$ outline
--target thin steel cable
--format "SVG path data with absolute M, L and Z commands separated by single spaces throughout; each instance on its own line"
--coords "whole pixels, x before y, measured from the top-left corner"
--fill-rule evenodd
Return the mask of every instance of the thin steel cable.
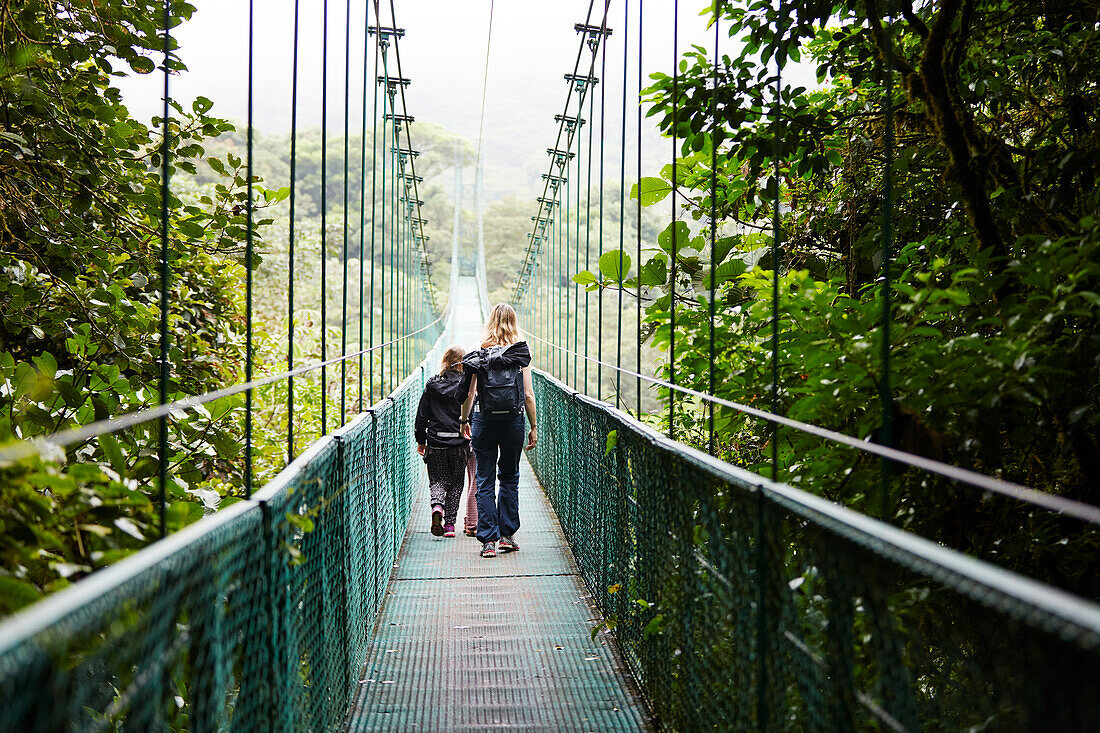
M 575 251 L 573 257 L 577 271 L 581 268 L 581 144 L 578 140 L 576 146 L 576 185 L 571 188 L 569 179 L 565 183 L 565 195 L 567 199 L 572 189 L 576 188 L 576 205 L 573 209 L 574 227 L 573 247 Z M 575 315 L 573 319 L 573 351 L 579 351 L 581 332 L 581 294 L 583 288 L 585 325 L 587 324 L 588 290 L 577 283 L 576 294 L 573 298 L 573 308 Z M 580 360 L 573 356 L 573 380 L 580 380 Z M 588 390 L 588 362 L 584 362 L 584 391 Z M 585 248 L 584 270 L 591 270 L 591 266 L 588 262 L 587 248 Z M 576 116 L 577 124 L 581 125 L 581 113 L 584 107 L 577 107 Z M 588 131 L 592 132 L 592 119 L 588 121 Z M 585 326 L 584 337 L 586 342 L 588 336 L 587 325 Z M 591 155 L 591 145 L 587 152 Z M 585 226 L 587 226 L 587 217 L 585 217 Z M 585 138 L 581 133 L 581 141 Z
M 780 304 L 779 293 L 780 190 L 781 129 L 780 124 L 782 107 L 781 84 L 782 56 L 784 51 L 781 40 L 782 32 L 783 0 L 779 0 L 778 5 L 776 41 L 774 51 L 776 64 L 774 125 L 773 226 L 772 266 L 773 270 L 772 317 L 772 363 L 771 408 L 773 413 L 778 413 L 778 364 Z M 764 549 L 765 542 L 761 539 L 758 543 L 756 572 L 759 591 L 757 602 L 756 654 L 758 662 L 757 671 L 757 720 L 760 731 L 768 728 L 768 714 L 765 691 L 768 686 L 768 667 L 766 663 L 767 627 L 765 616 L 766 590 L 765 582 Z M 779 481 L 778 455 L 779 423 L 771 422 L 771 445 L 772 481 Z M 762 496 L 758 501 L 757 530 L 762 539 L 766 529 Z
M 715 339 L 716 297 L 715 272 L 716 267 L 715 251 L 717 232 L 717 134 L 719 127 L 717 111 L 719 48 L 719 32 L 721 5 L 721 0 L 715 2 L 714 15 L 715 35 L 713 81 L 711 96 L 710 112 L 712 123 L 711 148 L 711 168 L 710 249 L 709 328 L 708 393 L 715 392 L 714 369 L 716 357 Z M 708 403 L 708 453 L 715 455 L 714 434 L 714 403 Z
M 323 16 L 322 84 L 321 163 L 321 237 L 320 258 L 321 270 L 320 297 L 321 301 L 320 334 L 322 364 L 327 358 L 327 181 L 327 131 L 328 43 L 328 0 L 323 0 Z M 327 434 L 327 369 L 321 368 L 321 415 L 320 419 L 321 435 Z
M 407 259 L 410 241 L 407 223 L 411 224 L 408 219 L 408 212 L 409 196 L 405 178 L 404 156 L 402 156 L 401 177 L 404 196 L 404 212 L 401 218 L 397 221 L 400 247 L 398 254 L 398 267 L 400 276 L 398 280 L 398 332 L 404 330 L 408 321 L 408 295 L 407 290 L 408 274 Z M 403 342 L 397 345 L 399 368 L 399 374 L 407 374 L 407 351 Z M 395 126 L 395 135 L 399 134 L 400 124 Z
M 387 190 L 387 162 L 390 158 L 388 128 L 383 110 L 382 128 L 381 193 L 380 250 L 380 286 L 381 292 L 379 321 L 380 339 L 385 341 L 387 332 L 386 309 L 386 266 L 387 232 L 386 224 L 388 203 Z M 388 47 L 389 38 L 380 38 L 383 73 L 379 76 L 384 79 L 378 83 L 384 84 L 383 94 L 389 97 Z M 385 393 L 387 382 L 386 354 L 384 348 L 379 355 L 379 379 L 380 387 Z M 387 99 L 383 98 L 383 109 Z
M 477 148 L 476 155 L 476 170 L 480 171 L 485 113 L 487 100 L 487 81 L 488 77 L 492 30 L 495 6 L 495 0 L 490 0 L 490 9 L 487 36 L 483 78 L 483 83 Z
M 678 0 L 673 2 L 673 41 L 672 46 L 673 64 L 672 87 L 672 118 L 671 205 L 672 220 L 671 224 L 669 284 L 670 288 L 669 309 L 670 340 L 669 349 L 669 381 L 675 384 L 675 358 L 676 315 L 675 310 L 678 242 L 676 226 L 677 222 L 677 196 L 678 192 L 677 171 L 678 145 L 678 85 L 679 79 L 678 66 Z M 669 437 L 675 439 L 675 393 L 669 391 Z
M 300 0 L 295 0 L 294 5 L 293 32 L 291 112 L 290 168 L 289 175 L 288 270 L 288 314 L 287 371 L 294 370 L 294 330 L 295 254 L 296 179 L 298 91 L 299 35 Z M 287 407 L 287 465 L 294 460 L 294 378 L 288 378 Z
M 167 403 L 170 370 L 168 320 L 170 279 L 169 252 L 170 138 L 170 91 L 169 87 L 171 36 L 171 0 L 165 0 L 163 7 L 163 27 L 164 31 L 163 48 L 164 62 L 161 173 L 161 246 L 160 269 L 161 288 L 160 319 L 160 359 L 159 398 L 161 406 Z M 166 533 L 167 455 L 167 420 L 162 418 L 158 427 L 158 513 L 159 535 L 162 539 Z
M 581 285 L 567 276 L 566 307 L 565 343 L 569 342 L 571 320 L 574 345 L 576 350 L 577 336 L 579 325 L 579 302 Z M 567 269 L 576 272 L 579 268 L 579 240 L 573 236 L 573 229 L 568 218 L 559 205 L 557 212 L 560 227 L 564 233 Z M 574 357 L 572 364 L 566 358 L 566 384 L 571 370 L 574 386 L 577 382 L 579 361 Z M 568 199 L 570 189 L 568 179 L 565 185 L 565 198 Z M 554 200 L 560 200 L 556 194 Z M 575 157 L 579 162 L 579 154 Z M 567 162 L 567 168 L 571 165 Z
M 391 136 L 391 179 L 390 196 L 391 216 L 389 258 L 389 274 L 392 302 L 389 310 L 390 316 L 390 334 L 398 333 L 400 329 L 400 289 L 398 259 L 402 220 L 399 185 L 402 157 L 397 151 L 400 146 L 396 123 L 395 124 L 388 129 Z M 390 379 L 388 388 L 391 393 L 400 379 L 400 356 L 399 349 L 395 343 L 389 349 L 389 371 Z M 390 115 L 397 115 L 395 94 L 391 96 Z M 395 49 L 398 44 L 395 38 Z
M 604 201 L 605 158 L 606 86 L 606 35 L 601 35 L 600 51 L 601 57 L 600 113 L 599 177 L 598 232 L 598 263 L 602 258 L 604 247 L 603 207 Z M 602 360 L 603 354 L 603 312 L 604 288 L 599 288 L 597 294 L 597 359 Z M 597 399 L 602 399 L 602 368 L 597 364 L 597 380 L 596 389 Z M 607 16 L 610 0 L 605 3 L 604 13 L 601 23 L 601 34 L 607 34 Z
M 555 220 L 552 216 L 553 211 L 549 213 L 551 223 L 550 227 L 553 232 L 554 240 L 556 271 L 555 276 L 557 315 L 555 322 L 556 328 L 556 341 L 562 344 L 562 335 L 563 329 L 562 320 L 566 315 L 566 308 L 562 302 L 563 295 L 561 284 L 561 274 L 563 270 L 562 231 L 562 225 L 559 217 Z M 561 380 L 563 373 L 563 368 L 567 368 L 569 362 L 561 357 L 560 351 L 559 354 L 557 377 Z M 568 297 L 568 290 L 563 296 Z
M 900 463 L 934 473 L 956 481 L 1040 507 L 1093 524 L 1100 524 L 1100 507 L 1059 496 L 903 451 L 758 409 L 630 370 L 621 369 L 624 374 L 679 393 L 713 403 L 762 420 L 794 429 L 836 443 Z M 545 341 L 529 331 L 523 330 L 527 335 L 546 344 L 548 348 L 561 350 L 565 347 Z M 605 367 L 616 369 L 614 364 L 604 363 Z M 593 357 L 582 355 L 584 359 L 595 361 Z M 0 452 L 0 461 L 5 458 Z
M 400 156 L 401 170 L 399 177 L 402 185 L 397 199 L 403 215 L 396 221 L 398 229 L 397 270 L 399 276 L 397 280 L 397 300 L 398 306 L 396 310 L 398 331 L 403 330 L 408 317 L 407 288 L 407 267 L 406 259 L 409 241 L 407 224 L 411 224 L 409 220 L 408 208 L 410 200 L 404 176 L 405 170 L 405 156 Z M 396 346 L 398 361 L 398 375 L 406 374 L 405 354 L 404 343 Z M 394 132 L 399 139 L 400 125 L 395 125 Z
M 342 249 L 342 292 L 341 315 L 341 353 L 346 353 L 347 349 L 348 266 L 348 238 L 349 170 L 350 95 L 350 42 L 351 0 L 346 0 L 345 13 L 344 119 L 343 174 L 343 226 Z M 341 366 L 340 399 L 340 426 L 344 425 L 346 421 L 347 361 L 342 361 Z
M 881 346 L 882 372 L 879 387 L 882 412 L 881 440 L 885 445 L 893 447 L 893 404 L 890 373 L 891 339 L 891 281 L 893 194 L 892 164 L 894 153 L 893 94 L 893 55 L 892 36 L 894 15 L 893 2 L 888 0 L 888 11 L 887 26 L 883 34 L 884 44 L 884 87 L 883 111 L 884 117 L 884 161 L 882 207 L 881 211 L 882 267 L 881 306 L 882 342 Z M 881 478 L 880 517 L 885 519 L 891 511 L 890 487 L 891 477 L 891 463 L 883 458 L 881 462 Z
M 378 111 L 378 85 L 376 81 L 373 85 L 372 142 L 372 195 L 371 200 L 372 208 L 370 254 L 371 259 L 369 309 L 369 345 L 373 347 L 375 339 L 375 293 L 376 253 L 376 235 L 379 223 L 377 213 L 378 194 L 377 190 L 378 168 L 378 137 L 377 133 Z M 375 402 L 375 358 L 372 351 L 369 361 L 369 392 L 368 403 Z M 381 48 L 381 32 L 373 34 L 375 38 L 374 69 L 373 80 L 378 77 Z M 374 0 L 375 22 L 380 27 L 379 1 Z
M 641 190 L 643 145 L 642 134 L 643 47 L 644 39 L 644 0 L 638 0 L 638 48 L 637 85 L 637 174 L 636 184 L 638 193 L 636 211 L 636 253 L 638 265 L 638 290 L 636 304 L 636 369 L 640 374 L 642 362 L 642 301 L 643 297 L 641 272 L 642 264 L 642 211 Z M 642 381 L 639 377 L 636 381 L 637 405 L 637 414 L 641 416 L 643 407 Z
M 586 216 L 585 243 L 586 270 L 591 271 L 592 267 L 591 262 L 592 204 L 591 200 L 592 184 L 592 152 L 594 145 L 593 140 L 595 124 L 594 96 L 588 95 L 589 108 L 588 123 L 589 130 L 587 164 L 587 178 L 585 188 L 585 212 Z M 584 339 L 584 354 L 588 355 L 590 351 L 590 294 L 586 288 L 585 292 L 584 315 L 585 320 Z M 588 393 L 589 378 L 588 361 L 585 361 L 584 384 L 583 392 Z
M 578 270 L 580 266 L 580 227 L 581 177 L 582 150 L 579 140 L 577 146 L 576 165 L 576 184 L 572 186 L 571 175 L 565 182 L 565 198 L 570 201 L 570 193 L 575 191 L 576 206 L 571 207 L 574 227 L 574 260 Z M 578 351 L 580 326 L 580 299 L 583 292 L 578 282 L 574 298 L 574 309 L 575 313 L 573 335 L 574 350 Z M 580 360 L 574 357 L 573 371 L 575 381 L 579 380 L 579 370 Z M 582 106 L 578 106 L 577 119 L 577 132 L 580 132 Z M 585 375 L 583 384 L 587 385 L 587 363 L 585 363 Z M 586 255 L 585 269 L 590 270 Z M 586 305 L 588 296 L 585 288 L 584 293 Z
M 629 0 L 625 0 L 624 5 L 623 87 L 622 96 L 620 152 L 619 223 L 619 281 L 617 311 L 617 327 L 616 366 L 621 368 L 622 354 L 623 291 L 625 278 L 624 268 L 625 246 L 625 188 L 627 89 L 629 57 Z M 617 409 L 621 407 L 621 372 L 616 371 L 615 391 L 616 395 L 615 405 Z
M 247 198 L 246 205 L 246 333 L 245 382 L 252 382 L 253 360 L 253 264 L 254 242 L 253 219 L 254 210 L 253 191 L 253 171 L 254 123 L 253 115 L 254 81 L 254 7 L 253 0 L 249 0 L 247 83 L 247 114 L 246 161 L 247 176 L 246 191 Z M 245 461 L 244 490 L 246 499 L 251 497 L 252 489 L 252 423 L 253 393 L 249 388 L 245 393 Z
M 357 357 L 362 353 L 369 353 L 383 349 L 400 340 L 411 338 L 429 329 L 446 318 L 447 309 L 434 320 L 421 328 L 370 348 L 358 351 L 277 374 L 198 395 L 184 398 L 162 405 L 98 421 L 79 427 L 0 447 L 0 463 L 16 461 L 36 455 L 41 452 L 38 446 L 49 445 L 64 447 L 80 443 L 102 435 L 114 433 L 155 420 L 166 419 L 174 412 L 189 409 L 296 376 L 300 376 Z
M 785 50 L 782 44 L 782 25 L 777 30 L 774 54 L 776 65 L 775 82 L 774 134 L 773 211 L 772 274 L 772 321 L 771 325 L 772 357 L 771 412 L 778 413 L 779 401 L 779 375 L 780 293 L 780 241 L 781 237 L 780 214 L 780 171 L 782 150 L 781 131 L 780 123 L 782 110 L 781 84 L 782 56 Z M 778 480 L 778 460 L 779 423 L 772 423 L 771 447 L 772 479 Z M 784 9 L 783 0 L 778 1 L 778 15 L 781 25 Z
M 365 340 L 364 328 L 367 316 L 364 311 L 365 301 L 364 293 L 365 257 L 366 236 L 365 232 L 366 190 L 366 171 L 367 107 L 366 95 L 368 90 L 369 68 L 368 54 L 369 44 L 366 39 L 370 37 L 370 12 L 369 3 L 364 3 L 364 38 L 363 57 L 361 141 L 359 227 L 359 277 L 358 294 L 359 316 L 359 346 L 362 350 Z M 361 354 L 358 365 L 358 408 L 361 412 L 365 408 L 364 395 L 365 360 Z M 374 222 L 372 217 L 372 236 Z M 373 270 L 373 256 L 371 264 Z

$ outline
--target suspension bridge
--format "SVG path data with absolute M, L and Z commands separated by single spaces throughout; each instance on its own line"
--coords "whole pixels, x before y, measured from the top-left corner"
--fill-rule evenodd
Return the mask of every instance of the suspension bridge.
M 779 429 L 807 435 L 882 464 L 881 507 L 890 506 L 892 477 L 911 472 L 1077 524 L 1094 537 L 1100 509 L 903 449 L 886 431 L 867 441 L 780 414 L 778 366 L 772 368 L 770 408 L 714 397 L 716 218 L 709 216 L 710 278 L 689 294 L 709 293 L 710 389 L 700 390 L 677 383 L 677 284 L 702 278 L 675 268 L 699 266 L 677 256 L 677 123 L 673 104 L 672 225 L 667 302 L 668 372 L 661 379 L 643 365 L 641 274 L 629 298 L 626 183 L 627 82 L 622 85 L 620 193 L 607 208 L 621 224 L 605 247 L 603 193 L 604 88 L 608 39 L 621 32 L 623 55 L 642 50 L 642 29 L 661 20 L 627 3 L 612 30 L 607 2 L 577 23 L 578 49 L 538 197 L 525 251 L 510 292 L 534 352 L 539 439 L 521 468 L 522 551 L 483 561 L 471 540 L 434 538 L 427 530 L 426 478 L 413 441 L 412 423 L 420 393 L 448 344 L 475 345 L 490 299 L 479 201 L 477 254 L 462 253 L 457 196 L 446 305 L 435 290 L 410 113 L 394 4 L 367 6 L 365 28 L 343 27 L 346 50 L 352 33 L 364 33 L 363 160 L 373 142 L 373 170 L 362 167 L 361 202 L 348 201 L 350 110 L 345 107 L 343 171 L 330 171 L 322 155 L 321 180 L 343 178 L 340 286 L 328 282 L 329 209 L 321 186 L 321 287 L 342 290 L 339 352 L 320 327 L 320 358 L 305 364 L 295 352 L 295 135 L 292 131 L 286 371 L 253 374 L 252 26 L 250 21 L 245 221 L 246 359 L 243 382 L 213 392 L 170 400 L 170 382 L 188 365 L 172 363 L 168 331 L 173 295 L 170 253 L 185 245 L 169 228 L 175 133 L 166 61 L 161 167 L 160 404 L 0 447 L 5 467 L 58 448 L 70 452 L 119 432 L 151 427 L 149 454 L 156 454 L 160 539 L 0 623 L 0 731 L 731 730 L 1090 730 L 1100 715 L 1100 607 L 1092 600 L 909 531 L 868 505 L 863 512 L 778 478 Z M 242 393 L 246 397 L 243 498 L 175 532 L 165 531 L 171 470 L 167 436 L 181 414 Z M 271 482 L 253 491 L 253 393 L 272 384 L 286 389 L 286 465 Z M 752 470 L 720 460 L 713 449 L 717 408 L 770 425 L 770 459 Z M 780 360 L 779 267 L 772 267 L 774 307 L 762 345 Z M 879 277 L 890 283 L 890 195 L 886 195 Z M 591 213 L 592 165 L 598 166 L 601 213 L 582 222 L 581 181 L 588 175 L 583 211 Z M 696 446 L 675 431 L 677 409 L 698 415 Z M 349 231 L 359 231 L 358 292 L 349 291 Z M 297 115 L 299 7 L 295 1 L 291 105 Z M 305 447 L 293 428 L 305 409 L 322 436 Z M 173 3 L 165 1 L 160 33 L 166 60 L 172 53 Z M 776 182 L 771 257 L 780 261 L 780 187 Z M 642 405 L 654 390 L 668 403 L 667 423 Z M 640 150 L 636 267 L 642 267 Z M 319 375 L 322 398 L 304 407 L 309 380 Z M 617 336 L 614 354 L 604 351 L 604 330 Z M 325 94 L 330 36 L 325 2 Z M 335 320 L 322 296 L 320 323 Z M 573 280 L 596 264 L 602 275 Z M 625 341 L 633 309 L 635 343 Z M 881 322 L 893 318 L 885 296 Z M 614 287 L 585 290 L 604 278 Z

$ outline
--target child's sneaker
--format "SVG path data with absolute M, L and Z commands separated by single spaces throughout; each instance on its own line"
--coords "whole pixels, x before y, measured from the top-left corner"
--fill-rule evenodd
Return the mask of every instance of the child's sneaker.
M 513 538 L 512 536 L 502 536 L 499 541 L 499 548 L 501 552 L 518 551 L 520 548 L 517 542 Z
M 453 524 L 445 524 L 443 527 L 443 536 L 446 537 L 451 538 L 455 537 L 455 528 Z
M 437 506 L 433 508 L 432 514 L 431 533 L 435 536 L 442 536 L 444 531 L 443 524 L 443 514 L 442 507 Z
M 479 555 L 484 558 L 491 558 L 496 557 L 496 549 L 494 541 L 484 542 Z
M 464 529 L 464 534 L 469 537 L 476 537 L 476 528 L 468 527 Z

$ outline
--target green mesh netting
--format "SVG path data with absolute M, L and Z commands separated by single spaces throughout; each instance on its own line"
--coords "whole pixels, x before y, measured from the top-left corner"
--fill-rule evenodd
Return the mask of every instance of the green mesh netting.
M 576 393 L 544 374 L 535 375 L 541 437 L 530 458 L 570 541 L 579 566 L 602 610 L 610 617 L 623 652 L 663 727 L 674 731 L 712 727 L 722 730 L 1086 730 L 1100 721 L 1100 607 L 953 552 L 817 498 L 729 466 L 670 441 L 619 412 Z
M 372 627 L 401 544 L 416 489 L 421 486 L 421 465 L 413 449 L 412 422 L 426 373 L 419 367 L 392 396 L 333 435 L 320 440 L 252 500 L 239 502 L 54 597 L 0 626 L 0 731 L 324 731 L 342 729 Z

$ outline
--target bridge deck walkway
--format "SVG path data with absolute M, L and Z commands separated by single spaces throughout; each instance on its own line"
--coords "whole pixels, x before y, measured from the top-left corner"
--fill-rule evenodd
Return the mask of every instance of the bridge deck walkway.
M 652 728 L 638 692 L 608 634 L 590 635 L 599 618 L 551 507 L 525 458 L 521 467 L 520 504 L 522 527 L 516 535 L 521 551 L 480 559 L 478 542 L 461 534 L 462 508 L 459 515 L 459 535 L 453 539 L 430 535 L 427 487 L 419 497 L 375 632 L 370 640 L 363 675 L 349 721 L 350 731 L 465 730 L 506 730 L 608 731 L 647 730 Z M 477 341 L 479 314 L 472 279 L 462 278 L 455 341 L 471 346 Z

